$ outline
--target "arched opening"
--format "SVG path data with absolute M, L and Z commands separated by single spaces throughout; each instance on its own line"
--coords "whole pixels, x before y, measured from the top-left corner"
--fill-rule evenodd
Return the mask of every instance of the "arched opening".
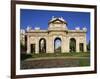
M 70 41 L 70 52 L 76 52 L 76 40 L 73 38 L 71 38 Z
M 56 53 L 60 53 L 61 51 L 61 39 L 60 38 L 56 38 L 54 41 L 54 52 Z
M 41 38 L 39 41 L 39 53 L 46 53 L 46 42 L 45 38 Z

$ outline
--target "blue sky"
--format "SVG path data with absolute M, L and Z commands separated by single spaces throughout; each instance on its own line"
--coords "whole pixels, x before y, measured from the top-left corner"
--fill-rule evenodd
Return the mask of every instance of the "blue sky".
M 48 21 L 53 17 L 51 16 L 59 17 L 63 17 L 68 24 L 68 29 L 73 30 L 76 28 L 74 27 L 80 27 L 81 30 L 84 26 L 85 27 L 87 28 L 87 43 L 90 39 L 90 13 L 88 12 L 75 12 L 71 11 L 73 12 L 65 11 L 58 11 L 44 10 L 40 10 L 26 9 L 21 9 L 20 14 L 21 15 L 20 20 L 21 24 L 20 22 L 20 27 L 21 29 L 25 29 L 27 26 L 31 26 L 32 28 L 36 27 L 40 27 L 42 29 L 47 29 L 48 27 Z
M 55 48 L 59 48 L 57 47 L 61 46 L 61 40 L 57 39 L 55 42 Z

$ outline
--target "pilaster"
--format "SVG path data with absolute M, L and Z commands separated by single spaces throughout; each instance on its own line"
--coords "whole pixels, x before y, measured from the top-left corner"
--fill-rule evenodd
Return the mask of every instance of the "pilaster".
M 28 54 L 32 53 L 30 51 L 30 44 L 29 35 L 27 35 L 27 54 Z

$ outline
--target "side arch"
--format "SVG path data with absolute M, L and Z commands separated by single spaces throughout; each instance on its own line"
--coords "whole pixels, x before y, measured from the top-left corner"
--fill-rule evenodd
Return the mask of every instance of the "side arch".
M 62 42 L 61 38 L 58 37 L 54 39 L 54 52 L 57 53 L 61 53 L 62 49 L 61 48 L 62 46 Z
M 46 39 L 45 38 L 41 38 L 39 41 L 39 53 L 46 53 Z

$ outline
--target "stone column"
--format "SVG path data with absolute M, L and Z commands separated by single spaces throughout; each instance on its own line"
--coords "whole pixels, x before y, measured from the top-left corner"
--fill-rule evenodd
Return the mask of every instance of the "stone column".
M 62 37 L 61 43 L 62 41 L 61 46 L 61 52 L 63 53 L 68 52 L 67 47 L 67 42 L 66 37 Z
M 52 41 L 50 36 L 48 36 L 47 40 L 45 41 L 47 41 L 46 45 L 46 49 L 47 53 L 51 53 L 52 52 L 51 49 L 51 41 Z
M 36 43 L 36 49 L 35 47 L 36 53 L 35 51 L 36 54 L 39 53 L 39 39 L 37 38 L 35 39 Z
M 51 41 L 51 45 L 52 47 L 51 51 L 54 53 L 55 53 L 54 48 L 54 42 L 55 38 L 53 37 Z
M 51 37 L 50 41 L 49 45 L 50 43 L 49 49 L 50 47 L 50 52 L 53 53 L 54 53 L 54 41 L 53 37 Z
M 32 53 L 30 51 L 30 46 L 29 35 L 27 35 L 27 54 L 28 54 Z
M 46 53 L 47 53 L 51 52 L 49 50 L 49 36 L 46 41 Z
M 47 44 L 46 49 L 47 53 L 53 53 L 53 44 L 52 46 L 53 42 L 52 39 L 54 38 L 50 35 L 48 35 L 47 39 L 46 42 L 47 40 L 46 46 Z
M 87 52 L 86 43 L 84 43 L 84 52 Z
M 77 38 L 76 41 L 76 52 L 79 52 L 79 38 Z
M 70 52 L 70 47 L 69 49 L 70 44 L 70 40 L 67 36 L 66 41 L 66 52 Z
M 86 38 L 85 36 L 84 45 L 84 52 L 87 52 L 87 46 L 86 42 Z
M 48 47 L 49 53 L 54 53 L 54 42 L 55 36 L 51 35 L 50 35 L 48 43 Z

